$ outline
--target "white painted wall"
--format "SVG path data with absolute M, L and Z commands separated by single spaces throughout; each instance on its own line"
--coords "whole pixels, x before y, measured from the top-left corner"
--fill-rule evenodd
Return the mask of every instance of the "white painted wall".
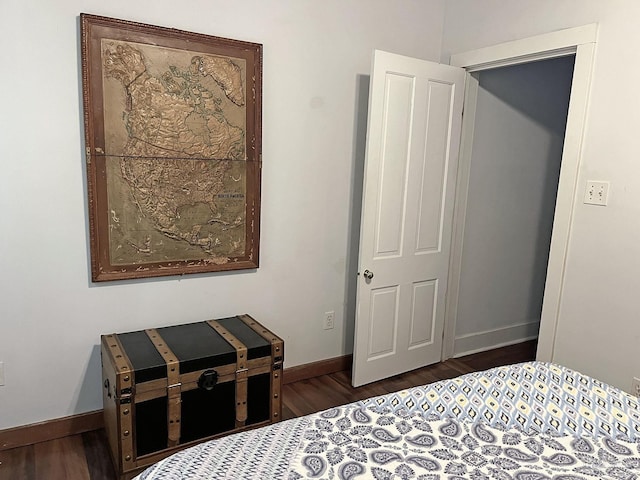
M 306 0 L 195 0 L 181 5 L 167 1 L 35 0 L 31 2 L 0 2 L 0 209 L 2 216 L 0 235 L 0 361 L 4 361 L 6 386 L 0 387 L 0 429 L 102 408 L 98 341 L 101 334 L 215 318 L 247 312 L 285 338 L 287 367 L 351 353 L 353 329 L 353 284 L 346 273 L 354 274 L 357 243 L 353 221 L 360 201 L 367 80 L 373 48 L 434 60 L 439 58 L 445 1 L 328 0 L 321 2 Z M 98 284 L 90 283 L 87 231 L 86 182 L 84 170 L 78 15 L 80 11 L 264 44 L 263 183 L 261 246 L 261 267 L 256 271 Z M 322 312 L 336 311 L 336 328 L 330 332 L 321 329 Z
M 455 357 L 537 337 L 540 319 L 566 120 L 573 68 L 573 56 L 483 71 L 476 74 L 479 80 L 464 232 L 454 351 Z
M 640 67 L 635 60 L 640 33 L 637 27 L 640 16 L 640 2 L 633 0 L 523 0 L 516 2 L 505 0 L 449 0 L 446 5 L 442 60 L 447 61 L 451 54 L 557 30 L 597 22 L 599 31 L 590 100 L 573 218 L 557 330 L 554 345 L 553 360 L 630 391 L 631 377 L 640 375 L 640 324 L 638 317 L 640 302 L 638 275 L 640 267 L 640 165 L 638 161 L 640 116 L 637 89 Z M 581 204 L 585 184 L 588 179 L 611 181 L 611 187 L 608 207 L 599 207 Z

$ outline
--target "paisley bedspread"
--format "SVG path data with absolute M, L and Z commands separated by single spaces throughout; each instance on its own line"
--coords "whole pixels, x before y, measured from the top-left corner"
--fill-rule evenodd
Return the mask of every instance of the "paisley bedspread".
M 415 480 L 448 479 L 479 479 L 520 480 L 609 478 L 614 479 L 636 479 L 640 473 L 640 443 L 606 437 L 553 436 L 546 434 L 525 434 L 515 429 L 502 430 L 488 426 L 483 422 L 468 423 L 452 418 L 440 420 L 426 420 L 416 412 L 406 417 L 376 412 L 353 405 L 329 410 L 313 416 L 310 426 L 305 430 L 299 450 L 291 464 L 288 480 L 335 479 Z
M 319 413 L 210 441 L 175 454 L 144 471 L 137 480 L 171 480 L 238 479 L 257 480 L 346 479 L 391 479 L 396 480 L 469 479 L 526 480 L 548 479 L 568 480 L 606 478 L 621 480 L 640 479 L 640 407 L 638 399 L 585 375 L 553 364 L 530 362 L 522 364 L 495 368 L 342 406 Z

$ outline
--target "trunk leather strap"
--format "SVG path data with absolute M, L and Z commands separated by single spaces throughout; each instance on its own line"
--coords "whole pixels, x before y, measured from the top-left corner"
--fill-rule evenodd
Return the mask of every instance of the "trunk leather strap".
M 165 361 L 167 369 L 167 401 L 168 409 L 167 413 L 168 429 L 168 447 L 176 446 L 179 443 L 181 430 L 180 426 L 181 416 L 181 387 L 179 367 L 179 361 L 175 355 L 166 344 L 156 329 L 147 329 L 145 331 L 159 353 Z
M 109 349 L 116 375 L 116 385 L 109 388 L 113 388 L 119 424 L 120 440 L 121 445 L 119 462 L 123 469 L 130 469 L 135 465 L 133 439 L 131 433 L 133 430 L 133 402 L 134 370 L 130 361 L 121 343 L 116 334 L 103 336 L 103 340 Z
M 247 347 L 236 337 L 219 323 L 215 320 L 210 320 L 206 322 L 231 345 L 236 349 L 236 390 L 235 394 L 236 404 L 236 427 L 240 427 L 245 425 L 247 418 L 248 375 L 248 356 Z
M 271 344 L 272 352 L 271 351 L 272 361 L 272 376 L 271 421 L 274 422 L 281 420 L 282 410 L 282 400 L 280 396 L 282 381 L 282 370 L 284 358 L 284 341 L 276 335 L 254 319 L 250 315 L 244 314 L 238 316 L 241 320 Z

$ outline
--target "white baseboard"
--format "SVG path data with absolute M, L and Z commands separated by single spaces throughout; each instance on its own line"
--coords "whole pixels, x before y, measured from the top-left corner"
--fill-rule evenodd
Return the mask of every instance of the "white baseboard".
M 492 349 L 519 343 L 537 338 L 539 330 L 540 322 L 534 321 L 485 331 L 462 335 L 455 338 L 453 358 L 455 358 Z

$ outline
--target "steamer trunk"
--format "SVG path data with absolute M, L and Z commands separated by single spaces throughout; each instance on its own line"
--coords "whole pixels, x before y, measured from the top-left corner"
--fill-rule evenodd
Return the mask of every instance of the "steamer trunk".
M 131 479 L 144 468 L 177 451 L 205 440 L 278 421 L 281 416 L 281 388 L 284 341 L 247 315 L 240 315 L 235 317 L 141 331 L 102 336 L 103 395 L 105 426 L 116 471 L 121 480 Z

